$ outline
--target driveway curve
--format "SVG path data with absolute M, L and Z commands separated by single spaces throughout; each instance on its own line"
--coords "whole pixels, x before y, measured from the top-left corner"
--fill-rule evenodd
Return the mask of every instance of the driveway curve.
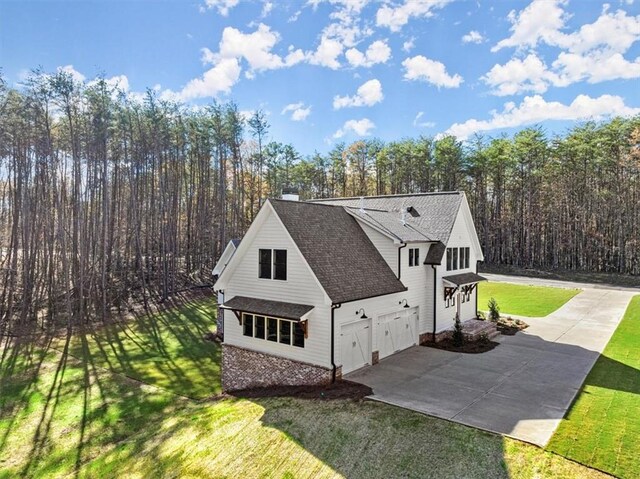
M 372 399 L 508 436 L 541 446 L 546 445 L 566 412 L 586 377 L 619 323 L 631 298 L 640 291 L 631 289 L 598 289 L 580 284 L 561 282 L 564 287 L 579 287 L 584 290 L 552 314 L 542 318 L 525 318 L 530 327 L 514 336 L 502 336 L 496 339 L 501 344 L 491 351 L 480 354 L 461 354 L 420 346 L 413 347 L 383 360 L 378 364 L 352 373 L 347 379 L 365 384 L 374 389 Z M 499 279 L 518 283 L 550 285 L 548 281 L 529 278 L 504 277 Z M 553 287 L 561 283 L 553 280 Z

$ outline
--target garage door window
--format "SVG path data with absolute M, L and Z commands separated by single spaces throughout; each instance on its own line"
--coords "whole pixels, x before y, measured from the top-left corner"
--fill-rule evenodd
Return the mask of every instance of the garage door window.
M 298 347 L 304 347 L 305 339 L 305 332 L 300 322 L 278 318 L 259 316 L 255 316 L 251 314 L 243 313 L 243 335 L 257 339 L 265 340 Z

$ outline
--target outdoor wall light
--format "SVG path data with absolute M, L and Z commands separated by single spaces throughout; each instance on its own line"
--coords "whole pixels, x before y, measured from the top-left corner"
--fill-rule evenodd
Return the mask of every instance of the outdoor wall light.
M 399 301 L 399 305 L 400 304 L 404 303 L 404 308 L 410 308 L 410 306 L 408 304 L 407 299 L 402 299 L 404 300 Z
M 364 308 L 359 308 L 361 309 L 357 310 L 355 314 L 357 315 L 361 313 L 363 314 L 359 317 L 362 319 L 367 319 L 367 317 L 364 311 Z

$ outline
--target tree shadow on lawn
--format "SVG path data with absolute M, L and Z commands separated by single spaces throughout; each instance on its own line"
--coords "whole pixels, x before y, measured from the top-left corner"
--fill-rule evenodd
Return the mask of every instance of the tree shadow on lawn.
M 179 410 L 185 404 L 185 400 L 162 389 L 150 388 L 122 376 L 114 375 L 93 363 L 86 336 L 79 339 L 85 352 L 82 360 L 73 357 L 64 349 L 62 353 L 44 347 L 37 355 L 49 358 L 41 369 L 29 373 L 32 382 L 25 389 L 20 375 L 1 375 L 4 387 L 0 396 L 3 407 L 0 412 L 0 477 L 47 477 L 73 474 L 77 477 L 89 461 L 117 446 L 122 441 Z
M 196 301 L 176 310 L 136 318 L 133 322 L 110 324 L 98 329 L 36 342 L 9 338 L 0 351 L 0 469 L 9 470 L 8 476 L 1 470 L 0 477 L 45 475 L 63 471 L 80 471 L 83 465 L 102 449 L 112 447 L 121 440 L 161 419 L 181 401 L 176 395 L 191 397 L 209 397 L 219 392 L 220 347 L 216 344 L 204 341 L 203 336 L 215 323 L 215 317 L 210 316 L 211 305 Z M 148 389 L 137 381 L 159 386 L 165 390 Z M 111 372 L 127 376 L 114 376 Z
M 89 354 L 96 365 L 141 381 L 196 399 L 205 398 L 220 392 L 220 362 L 221 349 L 218 344 L 203 340 L 205 334 L 215 328 L 215 303 L 211 301 L 192 301 L 182 306 L 158 313 L 136 317 L 131 321 L 114 323 L 85 334 L 86 344 L 75 337 L 69 350 L 74 356 L 79 357 Z

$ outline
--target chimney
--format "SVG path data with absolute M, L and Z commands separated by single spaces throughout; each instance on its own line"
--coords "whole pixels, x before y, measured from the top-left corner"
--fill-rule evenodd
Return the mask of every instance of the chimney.
M 287 187 L 283 188 L 282 192 L 281 199 L 291 201 L 299 201 L 299 191 L 297 188 Z

